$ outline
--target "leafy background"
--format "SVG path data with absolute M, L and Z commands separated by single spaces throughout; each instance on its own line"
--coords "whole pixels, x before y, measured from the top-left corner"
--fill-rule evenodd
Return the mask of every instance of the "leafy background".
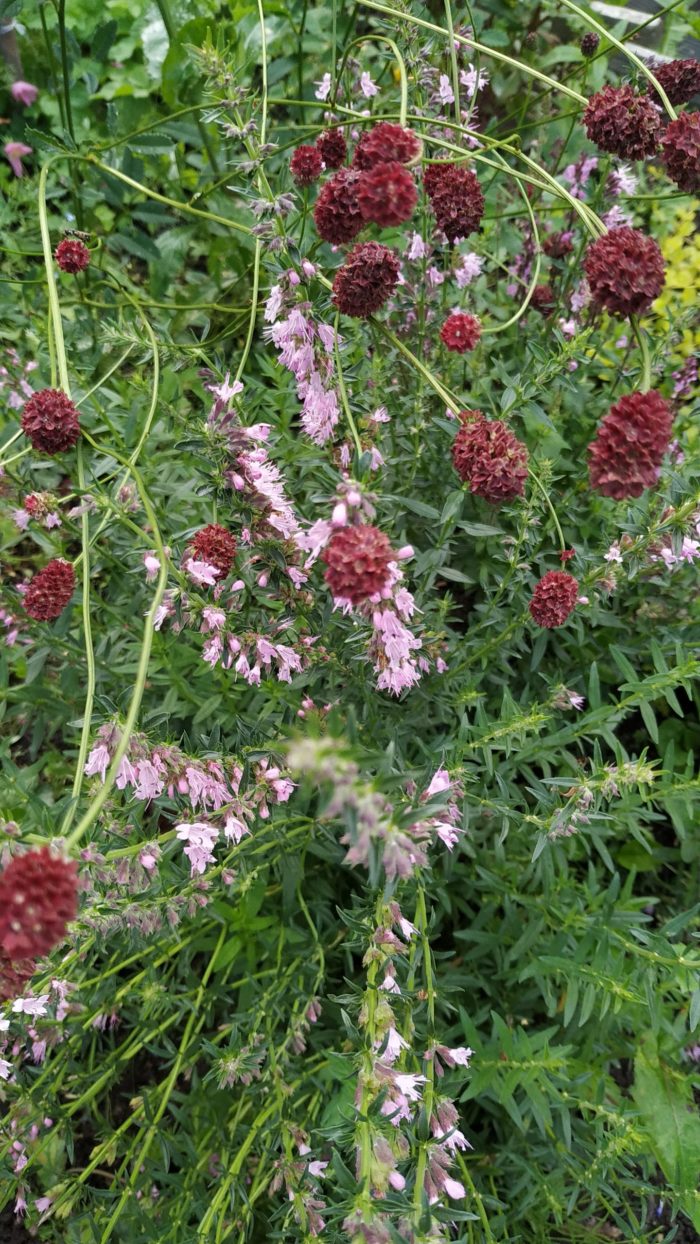
M 398 803 L 407 780 L 423 788 L 440 764 L 461 781 L 464 836 L 454 854 L 433 854 L 431 869 L 401 903 L 425 902 L 441 1039 L 475 1049 L 471 1071 L 454 1085 L 471 1149 L 460 1164 L 469 1191 L 451 1239 L 483 1241 L 700 1239 L 697 1041 L 699 890 L 696 570 L 650 563 L 647 551 L 670 534 L 678 541 L 698 503 L 698 432 L 692 398 L 680 403 L 676 429 L 686 460 L 665 470 L 659 490 L 620 506 L 588 493 L 580 468 L 593 428 L 622 384 L 634 385 L 639 367 L 616 322 L 596 321 L 571 341 L 532 312 L 451 371 L 427 327 L 425 359 L 471 406 L 518 417 L 592 602 L 562 631 L 539 634 L 523 622 L 534 576 L 557 563 L 549 508 L 535 490 L 522 505 L 496 512 L 455 486 L 445 471 L 453 428 L 440 401 L 375 327 L 347 326 L 343 369 L 356 411 L 366 416 L 381 397 L 392 413 L 377 490 L 378 524 L 417 551 L 410 573 L 426 633 L 448 643 L 451 666 L 395 702 L 373 690 L 362 644 L 318 591 L 308 619 L 328 653 L 289 688 L 267 679 L 258 690 L 202 663 L 197 634 L 156 633 L 138 728 L 154 743 L 176 743 L 190 755 L 255 757 L 284 750 L 304 695 L 333 709 L 306 722 L 309 734 L 340 739 L 368 783 Z M 173 801 L 138 808 L 111 797 L 89 836 L 109 866 L 159 836 L 166 854 L 157 880 L 116 897 L 95 870 L 74 942 L 47 970 L 74 983 L 76 1010 L 42 1066 L 26 1061 L 5 1097 L 3 1240 L 29 1238 L 15 1220 L 10 1121 L 52 1118 L 56 1125 L 34 1143 L 25 1184 L 54 1203 L 47 1218 L 30 1205 L 26 1226 L 47 1242 L 308 1239 L 308 1225 L 269 1183 L 297 1127 L 332 1164 L 326 1238 L 337 1239 L 356 1194 L 353 1104 L 364 966 L 382 882 L 344 868 L 339 826 L 320 819 L 324 794 L 306 783 L 235 851 L 235 883 L 201 893 L 172 841 Z M 37 211 L 37 171 L 49 158 L 48 221 L 55 240 L 68 225 L 91 232 L 94 259 L 85 280 L 61 278 L 60 294 L 73 388 L 84 395 L 91 436 L 125 456 L 135 447 L 157 381 L 155 414 L 139 466 L 167 544 L 178 553 L 204 521 L 241 522 L 222 477 L 223 459 L 203 426 L 210 400 L 203 368 L 220 377 L 236 370 L 250 321 L 254 242 L 224 222 L 254 223 L 250 205 L 261 193 L 240 144 L 225 135 L 217 66 L 227 66 L 241 119 L 259 118 L 264 60 L 270 99 L 269 137 L 278 145 L 263 165 L 273 195 L 291 191 L 288 151 L 323 124 L 313 86 L 360 34 L 367 38 L 354 53 L 380 86 L 379 105 L 396 115 L 399 85 L 377 33 L 394 36 L 408 64 L 412 106 L 426 107 L 420 68 L 445 64 L 441 40 L 387 24 L 365 7 L 264 3 L 265 54 L 255 5 L 71 3 L 5 4 L 2 18 L 18 17 L 24 76 L 42 89 L 29 111 L 5 102 L 4 135 L 32 147 L 22 180 L 0 166 L 4 349 L 38 362 L 32 386 L 50 384 L 46 294 Z M 83 712 L 85 661 L 79 608 L 23 645 L 0 650 L 3 727 L 1 814 L 26 839 L 54 835 L 69 805 Z M 84 489 L 94 498 L 91 598 L 97 684 L 94 726 L 126 712 L 152 589 L 143 580 L 145 515 L 114 495 L 114 462 L 93 453 Z M 663 392 L 700 340 L 693 302 L 700 262 L 695 200 L 675 195 L 652 162 L 641 177 L 633 220 L 658 238 L 668 264 L 667 286 L 647 320 L 656 379 Z M 471 21 L 485 43 L 589 92 L 631 70 L 610 48 L 585 65 L 577 43 L 586 26 L 556 5 L 495 1 L 453 10 L 454 24 Z M 299 436 L 297 395 L 263 335 L 261 314 L 245 373 L 245 422 L 269 421 L 290 497 L 307 523 L 326 515 L 339 479 L 337 459 Z M 479 115 L 488 135 L 514 134 L 547 167 L 561 167 L 591 148 L 570 110 L 512 68 L 493 66 Z M 22 493 L 43 488 L 64 497 L 83 491 L 55 460 L 21 459 L 3 478 L 3 589 L 11 603 L 16 585 L 58 549 L 71 558 L 80 553 L 80 522 L 66 518 L 60 534 L 16 531 L 10 512 Z M 481 315 L 507 320 L 506 269 L 521 245 L 522 201 L 508 177 L 484 175 L 488 210 L 477 250 L 488 259 L 469 296 Z M 305 254 L 329 272 L 337 261 L 314 238 L 297 199 L 287 257 L 263 253 L 261 300 L 289 262 Z M 679 3 L 665 6 L 663 24 L 636 37 L 670 56 L 700 34 L 697 11 Z M 221 1089 L 214 1072 L 223 1051 L 249 1051 L 261 1036 L 269 1056 L 262 1079 Z M 162 910 L 176 895 L 192 902 L 177 927 L 141 932 L 133 909 Z M 320 994 L 324 1011 L 301 1054 L 289 1042 L 310 999 Z M 585 824 L 573 836 L 551 837 L 569 822 L 584 786 L 594 793 Z M 419 1049 L 430 1024 L 418 992 L 407 1009 Z M 631 543 L 622 568 L 606 566 L 604 552 L 626 532 Z M 563 298 L 578 277 L 577 255 L 554 272 Z M 581 713 L 559 707 L 562 686 L 587 699 Z M 592 207 L 607 206 L 603 171 L 588 190 Z M 541 220 L 556 228 L 559 204 L 544 196 Z M 441 5 L 406 9 L 441 24 Z M 103 164 L 162 197 L 157 200 L 107 172 Z M 120 1026 L 100 1031 L 94 1017 L 115 1013 Z M 327 319 L 330 305 L 323 290 L 313 296 Z M 412 969 L 426 971 L 425 939 Z M 633 38 L 623 18 L 610 31 Z M 261 604 L 249 624 L 266 624 Z

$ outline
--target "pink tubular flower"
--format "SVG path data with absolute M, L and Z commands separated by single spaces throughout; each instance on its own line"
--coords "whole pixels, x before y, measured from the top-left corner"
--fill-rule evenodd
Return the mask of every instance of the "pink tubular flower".
M 24 169 L 21 161 L 22 157 L 32 153 L 32 148 L 22 142 L 16 141 L 9 141 L 3 146 L 3 151 L 16 177 L 22 177 L 24 174 Z
M 206 823 L 200 822 L 179 824 L 176 828 L 176 837 L 186 843 L 184 850 L 190 862 L 192 876 L 204 874 L 208 863 L 214 862 L 215 858 L 212 849 L 217 840 L 219 832 L 217 828 Z
M 13 99 L 24 106 L 30 106 L 34 104 L 38 96 L 39 92 L 38 88 L 34 85 L 23 80 L 16 80 L 11 87 L 11 94 Z

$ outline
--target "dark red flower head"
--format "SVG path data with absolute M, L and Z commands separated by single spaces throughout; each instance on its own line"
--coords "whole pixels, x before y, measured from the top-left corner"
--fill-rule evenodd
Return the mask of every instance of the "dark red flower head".
M 28 615 L 36 620 L 52 620 L 59 616 L 70 601 L 75 587 L 75 573 L 72 565 L 61 559 L 53 559 L 33 577 L 23 597 L 23 605 Z
M 580 49 L 583 56 L 589 58 L 594 55 L 598 48 L 600 40 L 600 36 L 595 31 L 589 31 L 584 34 L 580 41 Z
M 556 296 L 550 284 L 541 284 L 535 286 L 532 293 L 530 304 L 532 307 L 546 317 L 551 315 L 556 305 Z
M 365 223 L 357 199 L 357 192 L 360 176 L 358 172 L 347 169 L 340 169 L 321 189 L 314 208 L 314 219 L 319 236 L 324 240 L 334 245 L 340 245 L 353 240 L 362 229 Z
M 343 130 L 336 128 L 324 132 L 316 139 L 316 146 L 319 151 L 327 169 L 338 169 L 345 163 L 347 156 L 347 145 Z
M 577 602 L 579 591 L 578 581 L 566 572 L 558 571 L 548 571 L 536 585 L 529 607 L 530 612 L 535 622 L 540 626 L 550 629 L 563 625 L 571 614 Z
M 396 558 L 387 536 L 377 528 L 368 524 L 344 527 L 335 532 L 322 554 L 326 567 L 325 580 L 336 598 L 358 604 L 381 592 L 387 586 L 389 577 L 389 563 Z
M 637 94 L 629 84 L 618 87 L 608 85 L 590 98 L 583 115 L 583 121 L 588 137 L 603 150 L 627 159 L 642 159 L 654 154 L 657 149 L 662 126 L 658 110 L 647 94 Z
M 426 193 L 430 199 L 440 185 L 444 176 L 456 167 L 454 163 L 449 161 L 440 161 L 434 163 L 425 165 L 423 169 L 423 184 Z
M 366 318 L 381 308 L 391 295 L 398 281 L 399 261 L 395 252 L 383 245 L 375 242 L 357 244 L 349 254 L 344 264 L 336 273 L 333 284 L 333 301 L 342 313 L 359 318 Z
M 391 227 L 402 223 L 411 217 L 417 201 L 417 192 L 411 173 L 397 161 L 384 164 L 378 164 L 361 174 L 357 190 L 357 199 L 364 219 L 383 227 Z
M 573 251 L 573 243 L 571 231 L 563 231 L 561 232 L 554 232 L 546 236 L 543 242 L 543 249 L 545 253 L 552 258 L 557 259 L 563 258 Z
M 81 240 L 65 239 L 58 244 L 54 253 L 54 257 L 59 268 L 66 273 L 76 273 L 85 269 L 90 264 L 90 251 Z
M 230 572 L 236 553 L 237 546 L 235 538 L 226 528 L 218 524 L 210 524 L 197 531 L 192 540 L 191 547 L 196 557 L 215 567 L 218 572 L 218 577 L 225 577 Z
M 26 984 L 33 976 L 36 970 L 36 962 L 32 959 L 26 959 L 12 960 L 0 945 L 0 1002 L 14 999 L 22 993 Z
M 323 158 L 321 152 L 316 146 L 302 145 L 295 149 L 290 160 L 290 172 L 299 186 L 307 186 L 317 180 L 323 170 Z
M 588 247 L 583 265 L 594 302 L 614 314 L 625 316 L 644 313 L 659 294 L 664 286 L 665 272 L 663 257 L 655 240 L 638 230 L 625 226 L 611 230 Z
M 440 334 L 441 340 L 449 350 L 459 353 L 464 353 L 475 348 L 481 336 L 481 324 L 478 318 L 472 315 L 463 313 L 452 313 L 443 325 Z
M 35 450 L 51 455 L 62 452 L 74 446 L 80 435 L 78 410 L 68 396 L 60 390 L 46 388 L 33 394 L 25 404 L 21 418 L 21 426 Z
M 476 175 L 465 165 L 455 165 L 443 172 L 430 194 L 431 205 L 438 226 L 445 234 L 451 244 L 478 230 L 484 210 L 484 197 Z
M 687 112 L 681 114 L 674 120 L 669 123 L 661 139 L 662 157 L 668 176 L 684 191 L 692 193 L 700 190 L 700 112 Z
M 67 924 L 77 915 L 77 870 L 75 862 L 55 857 L 46 846 L 13 858 L 0 875 L 0 943 L 6 955 L 13 961 L 42 956 L 64 939 Z
M 422 143 L 420 138 L 412 131 L 393 123 L 381 122 L 363 133 L 356 147 L 353 158 L 353 167 L 363 170 L 370 169 L 381 163 L 395 162 L 405 165 L 412 165 L 420 159 L 422 152 Z
M 688 59 L 678 59 L 668 62 L 650 66 L 655 77 L 658 81 L 673 106 L 689 102 L 696 94 L 700 93 L 700 61 L 690 58 Z M 658 99 L 656 87 L 649 81 L 646 86 L 649 94 Z
M 668 402 L 654 389 L 645 393 L 635 392 L 625 395 L 614 404 L 599 425 L 595 439 L 589 446 L 589 474 L 591 486 L 603 494 L 617 500 L 640 496 L 643 491 L 656 483 L 662 459 L 670 444 L 673 414 Z
M 452 447 L 453 464 L 462 481 L 468 484 L 472 493 L 495 505 L 512 500 L 523 494 L 527 477 L 528 450 L 502 420 L 489 420 L 478 410 L 461 412 L 460 419 L 462 423 Z

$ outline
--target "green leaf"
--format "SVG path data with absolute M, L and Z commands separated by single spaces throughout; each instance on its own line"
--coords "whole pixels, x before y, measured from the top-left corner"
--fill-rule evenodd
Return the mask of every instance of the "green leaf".
M 696 1198 L 698 1175 L 700 1168 L 700 1118 L 694 1103 L 690 1078 L 674 1071 L 660 1059 L 655 1039 L 650 1033 L 641 1040 L 635 1060 L 635 1076 L 633 1095 L 649 1138 L 650 1147 L 664 1174 L 696 1228 L 700 1228 L 700 1204 Z

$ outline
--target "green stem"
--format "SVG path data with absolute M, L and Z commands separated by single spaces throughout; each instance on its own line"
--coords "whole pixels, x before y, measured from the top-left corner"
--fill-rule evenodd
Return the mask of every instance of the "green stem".
M 341 401 L 346 419 L 354 441 L 358 458 L 358 466 L 363 453 L 362 447 L 357 428 L 351 412 L 339 351 L 339 324 L 340 312 L 338 311 L 335 318 L 334 329 L 334 355 Z
M 641 353 L 642 365 L 641 370 L 640 391 L 644 393 L 648 392 L 651 387 L 652 382 L 651 369 L 651 362 L 648 339 L 636 316 L 630 316 L 630 324 Z
M 563 533 L 555 509 L 547 491 L 540 479 L 531 467 L 528 467 L 528 474 L 544 499 L 545 503 L 551 514 L 560 544 L 560 549 L 563 553 L 567 548 Z
M 456 51 L 453 22 L 451 8 L 451 0 L 444 0 L 444 9 L 449 39 L 449 47 L 452 81 L 452 86 L 454 97 L 454 109 L 455 123 L 461 127 L 460 85 L 459 72 Z
M 464 35 L 454 35 L 455 41 L 504 63 L 547 84 L 550 88 L 574 99 L 584 107 L 588 102 L 585 97 L 535 69 Z M 402 23 L 408 22 L 447 38 L 449 34 L 443 27 L 416 17 L 407 12 L 394 9 L 375 0 L 357 0 L 360 5 L 382 13 Z
M 136 677 L 126 718 L 118 745 L 102 786 L 89 805 L 80 821 L 67 840 L 66 850 L 73 849 L 98 816 L 110 793 L 123 758 L 126 753 L 138 716 L 145 687 L 153 639 L 156 614 L 162 600 L 167 583 L 168 564 L 156 515 L 145 489 L 139 472 L 135 465 L 111 450 L 105 449 L 88 437 L 91 444 L 99 451 L 105 453 L 119 461 L 129 472 L 134 480 L 150 526 L 160 563 L 160 567 L 153 599 L 145 619 L 143 636 Z
M 672 120 L 676 119 L 677 115 L 664 90 L 653 73 L 637 55 L 631 51 L 625 44 L 609 33 L 607 29 L 595 19 L 589 15 L 571 0 L 561 0 L 562 4 L 577 15 L 591 27 L 605 38 L 634 64 L 646 77 L 655 88 L 667 113 Z
M 84 767 L 91 729 L 96 677 L 96 672 L 90 612 L 90 547 L 89 514 L 86 508 L 81 519 L 82 608 L 87 676 L 85 702 L 80 742 L 72 791 L 72 800 L 61 826 L 61 833 L 65 834 L 73 820 L 82 783 Z M 70 397 L 70 386 L 60 307 L 55 278 L 47 214 L 46 189 L 50 160 L 41 170 L 39 182 L 39 220 L 47 283 L 50 318 L 59 379 L 62 390 Z M 82 494 L 86 491 L 86 482 L 83 445 L 79 443 L 77 453 L 78 488 Z
M 369 40 L 386 43 L 390 47 L 397 62 L 400 78 L 400 98 L 399 121 L 402 126 L 406 127 L 408 107 L 408 83 L 405 62 L 394 40 L 387 36 L 374 33 L 360 36 L 355 39 L 346 47 L 334 85 L 330 106 L 331 110 L 335 110 L 337 91 L 350 52 L 353 47 Z M 367 117 L 360 118 L 366 122 Z
M 251 228 L 237 221 L 191 207 L 188 203 L 183 203 L 160 194 L 148 188 L 120 171 L 97 159 L 94 155 L 84 156 L 67 153 L 62 153 L 60 158 L 75 160 L 88 163 L 98 168 L 105 173 L 122 181 L 147 197 L 184 213 L 219 224 L 231 230 L 249 235 L 253 234 Z

